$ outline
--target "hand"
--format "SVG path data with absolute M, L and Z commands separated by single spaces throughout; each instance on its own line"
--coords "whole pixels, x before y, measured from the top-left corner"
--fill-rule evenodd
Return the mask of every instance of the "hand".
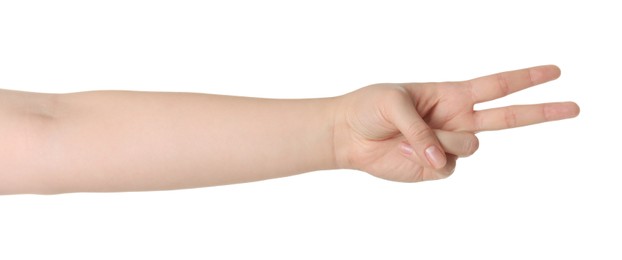
M 456 156 L 444 154 L 450 149 L 442 146 L 443 140 L 439 140 L 431 129 L 439 129 L 463 133 L 460 143 L 465 147 L 471 145 L 475 148 L 462 148 L 457 155 L 466 155 L 476 149 L 476 143 L 468 134 L 483 131 L 505 129 L 573 117 L 579 114 L 579 107 L 572 102 L 514 106 L 477 111 L 473 109 L 475 104 L 500 98 L 509 94 L 558 78 L 561 71 L 555 66 L 542 66 L 520 70 L 505 72 L 461 82 L 389 84 L 378 84 L 366 87 L 343 96 L 335 121 L 335 139 L 336 161 L 340 167 L 358 169 L 385 179 L 401 181 L 416 181 L 437 179 L 448 176 L 454 169 Z

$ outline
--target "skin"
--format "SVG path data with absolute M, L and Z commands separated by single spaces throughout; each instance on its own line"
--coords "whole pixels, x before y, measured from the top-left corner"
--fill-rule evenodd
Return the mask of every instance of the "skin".
M 548 65 L 494 74 L 465 81 L 457 82 L 426 83 L 381 84 L 366 87 L 344 96 L 338 117 L 335 136 L 336 146 L 341 148 L 337 155 L 338 166 L 358 169 L 384 179 L 409 182 L 440 179 L 449 176 L 455 166 L 456 156 L 448 156 L 447 161 L 448 166 L 434 167 L 425 158 L 424 149 L 437 144 L 431 129 L 471 133 L 512 128 L 575 117 L 579 114 L 579 107 L 574 102 L 552 103 L 504 107 L 478 111 L 473 110 L 475 104 L 493 100 L 530 87 L 556 79 L 560 76 L 560 69 L 552 65 Z M 394 149 L 408 143 L 414 148 L 412 153 L 404 153 L 402 149 Z M 464 145 L 477 146 L 475 142 L 468 142 Z
M 559 77 L 559 69 L 554 66 L 543 66 L 493 75 L 462 82 L 383 84 L 372 85 L 338 97 L 315 99 L 283 100 L 225 96 L 191 93 L 173 93 L 114 91 L 99 91 L 62 94 L 47 94 L 0 90 L 0 145 L 11 148 L 0 150 L 0 194 L 133 191 L 180 189 L 239 183 L 281 177 L 318 170 L 337 169 L 358 169 L 384 179 L 409 182 L 445 178 L 453 172 L 457 158 L 470 155 L 477 150 L 478 141 L 474 134 L 480 131 L 497 130 L 575 117 L 579 112 L 578 106 L 572 102 L 509 107 L 480 111 L 473 111 L 474 104 L 502 97 L 509 94 Z

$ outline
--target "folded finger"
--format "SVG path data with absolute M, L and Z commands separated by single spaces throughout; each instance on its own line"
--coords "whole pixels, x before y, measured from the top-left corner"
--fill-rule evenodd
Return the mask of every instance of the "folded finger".
M 444 149 L 446 153 L 452 154 L 461 157 L 466 157 L 471 155 L 477 150 L 479 146 L 479 142 L 477 137 L 473 133 L 465 132 L 458 132 L 439 130 L 433 130 Z

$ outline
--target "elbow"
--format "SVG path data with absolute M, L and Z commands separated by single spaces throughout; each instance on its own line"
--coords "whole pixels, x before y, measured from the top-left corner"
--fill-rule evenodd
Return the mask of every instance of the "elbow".
M 48 94 L 18 92 L 14 93 L 0 93 L 0 100 L 10 94 L 11 102 L 0 104 L 3 113 L 0 116 L 0 145 L 6 149 L 0 149 L 0 195 L 25 194 L 55 194 L 60 193 L 57 188 L 58 177 L 52 167 L 54 159 L 58 150 L 54 141 L 59 129 L 57 115 L 60 95 L 54 94 Z

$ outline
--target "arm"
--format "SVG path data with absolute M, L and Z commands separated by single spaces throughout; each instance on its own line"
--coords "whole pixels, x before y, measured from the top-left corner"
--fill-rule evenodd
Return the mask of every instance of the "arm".
M 560 72 L 556 66 L 543 66 L 501 73 L 461 82 L 386 84 L 376 84 L 339 97 L 319 99 L 281 100 L 199 94 L 116 91 L 99 91 L 57 95 L 0 90 L 0 144 L 4 149 L 0 150 L 0 194 L 21 193 L 52 193 L 86 191 L 126 191 L 189 188 L 253 181 L 324 169 L 347 168 L 361 170 L 384 179 L 409 182 L 445 178 L 453 172 L 457 158 L 471 155 L 479 147 L 474 132 L 511 128 L 574 117 L 580 112 L 578 106 L 571 102 L 516 106 L 474 111 L 474 104 L 496 99 L 517 91 L 558 78 Z M 427 151 L 434 146 L 438 155 Z
M 5 133 L 21 133 L 18 138 L 6 139 L 17 151 L 3 151 L 1 193 L 49 193 L 87 191 L 155 190 L 209 186 L 251 181 L 286 176 L 310 171 L 336 168 L 333 153 L 333 119 L 335 99 L 278 100 L 185 93 L 171 93 L 112 91 L 87 92 L 58 95 L 7 91 L 1 93 L 3 99 L 12 99 L 17 105 L 10 108 L 3 102 L 3 110 L 13 117 L 2 119 L 2 125 L 14 123 L 12 129 L 4 128 Z M 24 110 L 30 110 L 27 116 Z
M 0 135 L 5 138 L 0 141 L 7 148 L 0 153 L 0 194 L 29 193 L 97 192 L 155 190 L 190 188 L 246 182 L 287 176 L 310 171 L 352 167 L 349 161 L 336 162 L 334 143 L 335 114 L 340 111 L 342 97 L 316 99 L 280 100 L 188 93 L 171 93 L 116 91 L 100 91 L 64 94 L 45 94 L 2 90 L 0 94 Z M 465 146 L 464 143 L 477 144 L 474 134 L 435 130 L 434 138 L 439 137 L 441 144 L 451 155 L 447 166 L 437 170 L 428 170 L 445 176 L 452 172 L 457 156 L 468 156 L 475 151 L 476 145 Z M 395 151 L 390 158 L 399 165 L 410 156 L 400 154 L 398 147 L 387 141 L 385 149 Z M 410 167 L 424 168 L 415 160 Z

